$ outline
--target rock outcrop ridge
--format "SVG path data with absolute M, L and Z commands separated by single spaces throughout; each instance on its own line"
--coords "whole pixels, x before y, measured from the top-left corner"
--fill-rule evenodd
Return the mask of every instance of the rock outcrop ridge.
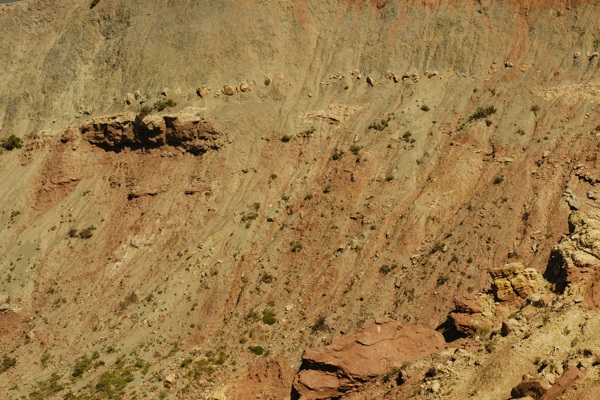
M 207 121 L 200 113 L 198 109 L 188 108 L 176 114 L 151 114 L 144 117 L 132 112 L 126 112 L 112 116 L 95 118 L 83 124 L 80 129 L 83 138 L 90 143 L 106 150 L 119 152 L 125 148 L 135 149 L 146 148 L 144 149 L 172 146 L 195 155 L 199 155 L 211 150 L 217 150 L 224 145 L 224 134 L 216 129 L 211 122 Z

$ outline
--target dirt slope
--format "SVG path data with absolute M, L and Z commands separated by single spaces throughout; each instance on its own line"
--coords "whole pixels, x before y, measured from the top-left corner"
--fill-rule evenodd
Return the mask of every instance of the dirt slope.
M 456 295 L 490 290 L 489 269 L 515 260 L 544 273 L 553 247 L 568 230 L 569 211 L 598 209 L 600 100 L 599 7 L 595 2 L 516 1 L 146 1 L 103 0 L 97 1 L 30 1 L 0 6 L 0 137 L 24 137 L 24 147 L 0 154 L 0 353 L 17 362 L 0 375 L 0 392 L 7 398 L 62 398 L 70 391 L 75 398 L 118 397 L 125 380 L 124 398 L 222 398 L 259 358 L 247 347 L 262 346 L 269 361 L 289 370 L 278 375 L 279 392 L 291 393 L 291 377 L 299 370 L 302 351 L 355 331 L 378 316 L 434 328 L 445 322 Z M 480 387 L 480 398 L 507 398 L 514 383 L 511 379 Z M 217 143 L 191 151 L 190 139 Z M 510 379 L 528 372 L 516 367 Z M 469 369 L 470 377 L 489 376 Z

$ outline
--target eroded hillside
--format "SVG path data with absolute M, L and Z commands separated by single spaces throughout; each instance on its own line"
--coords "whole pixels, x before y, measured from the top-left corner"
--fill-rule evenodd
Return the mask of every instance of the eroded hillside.
M 546 365 L 580 366 L 588 376 L 577 381 L 579 395 L 597 380 L 600 343 L 589 333 L 598 325 L 596 275 L 600 237 L 590 233 L 579 251 L 592 256 L 580 270 L 561 269 L 568 259 L 557 246 L 576 210 L 595 228 L 599 205 L 600 97 L 600 7 L 593 2 L 437 1 L 67 1 L 32 0 L 1 6 L 0 137 L 23 137 L 23 147 L 0 154 L 0 354 L 4 355 L 0 389 L 5 398 L 258 398 L 296 397 L 303 351 L 367 332 L 373 319 L 444 331 L 450 350 L 420 353 L 416 362 L 379 365 L 373 371 L 403 367 L 405 378 L 382 375 L 356 378 L 342 367 L 335 379 L 350 376 L 351 385 L 336 394 L 301 394 L 304 398 L 470 398 L 487 399 L 508 398 L 524 374 L 543 373 L 553 384 L 563 373 Z M 516 261 L 546 276 L 531 290 L 501 299 L 488 271 Z M 479 315 L 481 326 L 471 322 L 449 329 L 448 314 Z M 513 319 L 525 335 L 497 334 L 501 323 Z M 431 367 L 449 360 L 456 365 L 451 372 Z M 324 362 L 304 361 L 303 368 Z

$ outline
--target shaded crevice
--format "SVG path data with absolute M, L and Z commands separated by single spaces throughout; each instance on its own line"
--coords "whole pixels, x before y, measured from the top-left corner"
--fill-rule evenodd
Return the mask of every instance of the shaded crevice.
M 459 339 L 465 338 L 468 336 L 458 330 L 451 316 L 448 316 L 446 320 L 436 328 L 436 331 L 440 332 L 443 336 L 446 342 L 449 343 Z

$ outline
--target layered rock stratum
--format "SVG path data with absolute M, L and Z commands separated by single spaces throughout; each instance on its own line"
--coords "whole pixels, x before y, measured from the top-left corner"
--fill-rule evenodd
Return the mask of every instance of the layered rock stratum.
M 4 146 L 0 160 L 0 397 L 8 399 L 160 399 L 272 399 L 305 397 L 299 385 L 311 356 L 357 337 L 385 319 L 400 332 L 423 329 L 445 339 L 444 346 L 390 364 L 385 358 L 360 380 L 331 362 L 309 370 L 332 377 L 331 398 L 500 399 L 535 385 L 535 397 L 592 399 L 598 392 L 598 237 L 600 124 L 600 7 L 596 1 L 328 0 L 227 0 L 223 1 L 27 0 L 0 6 L 0 139 Z

